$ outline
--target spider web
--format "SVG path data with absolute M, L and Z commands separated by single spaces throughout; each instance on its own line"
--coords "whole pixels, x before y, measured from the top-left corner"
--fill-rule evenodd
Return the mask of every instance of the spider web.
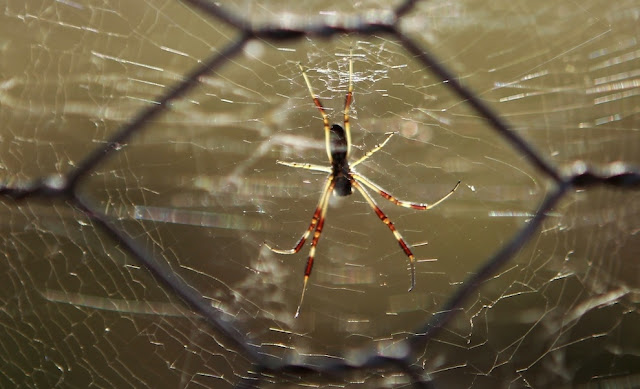
M 395 36 L 372 33 L 275 41 L 252 40 L 212 72 L 197 78 L 199 84 L 177 99 L 94 169 L 78 190 L 119 231 L 160 264 L 171 277 L 185 281 L 216 310 L 216 326 L 145 266 L 123 240 L 100 228 L 100 220 L 66 196 L 32 196 L 20 202 L 7 198 L 1 203 L 0 387 L 234 387 L 255 379 L 263 386 L 406 387 L 414 379 L 399 366 L 379 364 L 341 374 L 340 363 L 357 367 L 372 355 L 399 357 L 411 352 L 424 379 L 443 387 L 538 387 L 601 384 L 637 386 L 640 381 L 638 204 L 636 191 L 596 187 L 569 191 L 551 211 L 525 247 L 471 292 L 442 331 L 418 347 L 404 342 L 440 313 L 465 282 L 533 221 L 555 184 L 452 90 L 451 85 L 432 74 Z M 0 43 L 0 178 L 4 188 L 19 188 L 45 176 L 49 187 L 63 185 L 63 176 L 101 146 L 211 56 L 224 50 L 241 31 L 179 1 L 9 1 L 2 7 Z M 638 164 L 639 58 L 637 1 L 606 2 L 450 1 L 421 2 L 399 20 L 399 27 L 504 118 L 542 158 L 571 175 L 587 166 L 616 175 Z M 461 180 L 459 191 L 435 209 L 425 212 L 402 209 L 371 193 L 412 247 L 418 259 L 416 288 L 409 293 L 408 261 L 392 236 L 359 195 L 332 199 L 301 316 L 294 320 L 308 248 L 295 255 L 276 255 L 262 246 L 265 241 L 284 248 L 291 247 L 307 227 L 326 175 L 276 164 L 276 159 L 327 165 L 321 118 L 309 95 L 297 63 L 304 65 L 333 122 L 341 123 L 350 50 L 354 60 L 353 153 L 357 159 L 394 131 L 398 135 L 357 169 L 400 199 L 433 203 Z M 229 4 L 224 8 L 256 25 L 333 23 L 341 17 L 360 15 L 383 18 L 391 14 L 387 3 L 303 2 L 250 2 Z M 259 376 L 269 366 L 256 362 L 252 349 L 274 361 L 315 368 L 335 360 L 334 377 L 297 369 Z M 240 345 L 229 339 L 221 325 L 236 329 Z

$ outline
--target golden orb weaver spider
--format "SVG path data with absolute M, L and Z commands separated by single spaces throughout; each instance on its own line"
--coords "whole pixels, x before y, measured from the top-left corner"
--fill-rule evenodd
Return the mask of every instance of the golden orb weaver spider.
M 415 258 L 410 246 L 396 229 L 394 225 L 379 207 L 374 200 L 361 184 L 380 194 L 385 199 L 399 206 L 419 210 L 428 210 L 438 205 L 452 195 L 460 184 L 459 180 L 451 191 L 437 201 L 431 204 L 410 202 L 397 199 L 367 178 L 352 169 L 363 162 L 376 152 L 383 148 L 395 133 L 390 133 L 384 141 L 376 146 L 350 165 L 348 161 L 351 147 L 351 142 L 349 110 L 353 99 L 353 87 L 352 83 L 353 67 L 353 61 L 350 53 L 349 64 L 349 80 L 348 91 L 345 98 L 344 117 L 344 128 L 337 124 L 330 125 L 326 112 L 319 98 L 314 92 L 304 68 L 298 64 L 310 94 L 323 119 L 325 136 L 325 147 L 331 166 L 326 166 L 297 162 L 276 161 L 279 164 L 292 167 L 324 172 L 329 174 L 325 182 L 323 190 L 309 226 L 297 243 L 294 248 L 285 250 L 272 247 L 265 243 L 270 250 L 279 254 L 294 254 L 300 251 L 311 233 L 315 229 L 305 270 L 302 292 L 295 316 L 299 316 L 308 282 L 312 269 L 317 245 L 323 230 L 329 199 L 329 195 L 332 191 L 336 196 L 349 196 L 352 192 L 352 188 L 356 188 L 379 218 L 391 231 L 410 262 L 411 280 L 410 291 L 415 287 Z

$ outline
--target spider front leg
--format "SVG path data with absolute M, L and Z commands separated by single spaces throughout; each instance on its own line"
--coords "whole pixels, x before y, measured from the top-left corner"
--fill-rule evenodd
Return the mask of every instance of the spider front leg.
M 304 68 L 300 63 L 298 65 L 303 75 L 304 80 L 314 103 L 320 112 L 322 117 L 325 134 L 325 146 L 329 160 L 331 161 L 332 157 L 330 153 L 330 125 L 329 120 L 324 107 L 318 96 L 314 91 Z
M 347 147 L 346 154 L 347 159 L 350 154 L 351 144 L 350 117 L 350 107 L 353 100 L 353 85 L 352 81 L 353 69 L 352 50 L 350 50 L 349 63 L 349 80 L 348 89 L 347 93 L 345 97 L 345 105 L 343 113 L 343 119 L 346 141 Z

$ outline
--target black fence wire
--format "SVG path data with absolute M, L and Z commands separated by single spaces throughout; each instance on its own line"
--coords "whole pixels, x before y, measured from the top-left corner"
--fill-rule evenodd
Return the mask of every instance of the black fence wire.
M 215 332 L 218 341 L 242 354 L 254 365 L 237 386 L 243 388 L 259 387 L 265 382 L 270 382 L 274 376 L 303 377 L 310 375 L 337 377 L 357 371 L 384 369 L 401 371 L 409 377 L 414 387 L 431 387 L 429 374 L 416 362 L 426 344 L 442 330 L 461 309 L 467 298 L 516 254 L 535 234 L 547 216 L 565 195 L 578 189 L 585 190 L 600 185 L 615 187 L 625 191 L 640 188 L 640 173 L 633 167 L 618 163 L 604 166 L 589 166 L 579 161 L 568 167 L 558 167 L 548 162 L 497 113 L 462 82 L 436 58 L 404 32 L 400 26 L 401 18 L 416 6 L 417 1 L 406 0 L 393 13 L 376 20 L 375 16 L 343 18 L 334 23 L 320 22 L 295 26 L 265 25 L 254 27 L 247 21 L 226 11 L 223 6 L 204 0 L 181 0 L 187 4 L 210 16 L 213 21 L 224 22 L 237 32 L 237 37 L 190 72 L 168 92 L 158 98 L 157 102 L 141 110 L 133 119 L 123 126 L 105 143 L 90 151 L 76 167 L 63 176 L 44 177 L 28 185 L 15 186 L 6 183 L 0 184 L 0 192 L 8 203 L 37 198 L 41 201 L 64 200 L 85 214 L 117 244 L 131 255 L 159 281 L 169 293 L 178 297 L 204 320 Z M 275 42 L 298 40 L 304 38 L 330 39 L 346 34 L 366 36 L 389 36 L 396 39 L 408 53 L 421 63 L 425 71 L 433 73 L 467 104 L 536 169 L 550 180 L 548 193 L 533 217 L 506 243 L 467 278 L 441 309 L 405 339 L 406 351 L 403 355 L 383 356 L 373 349 L 360 350 L 361 357 L 356 362 L 332 358 L 314 357 L 313 363 L 291 362 L 270 356 L 262 351 L 259 345 L 252 344 L 243 331 L 228 323 L 220 312 L 200 292 L 179 276 L 161 259 L 153 255 L 123 231 L 104 213 L 80 193 L 78 185 L 91 176 L 94 169 L 112 156 L 136 134 L 144 130 L 146 125 L 167 110 L 173 102 L 186 94 L 198 85 L 201 77 L 213 74 L 242 51 L 249 42 L 256 40 Z

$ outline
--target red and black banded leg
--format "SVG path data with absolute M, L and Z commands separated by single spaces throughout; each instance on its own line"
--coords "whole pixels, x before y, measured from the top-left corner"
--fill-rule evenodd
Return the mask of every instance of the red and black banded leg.
M 323 199 L 324 201 L 321 208 L 318 222 L 315 228 L 308 259 L 305 269 L 303 287 L 299 303 L 296 312 L 295 317 L 299 317 L 300 310 L 302 305 L 308 282 L 313 266 L 315 255 L 316 247 L 321 236 L 324 224 L 329 201 L 328 200 L 328 195 L 332 192 L 335 185 L 335 182 L 331 176 L 329 179 L 329 185 Z
M 352 80 L 353 68 L 352 53 L 350 50 L 349 65 L 349 78 L 348 91 L 345 97 L 344 118 L 344 127 L 346 139 L 347 147 L 347 158 L 349 157 L 351 145 L 350 122 L 350 108 L 353 98 L 353 89 Z
M 400 206 L 417 210 L 429 210 L 440 204 L 452 195 L 460 185 L 460 181 L 459 180 L 450 192 L 432 204 L 422 203 L 415 203 L 407 201 L 399 200 L 376 184 L 361 174 L 353 172 L 351 172 L 352 176 L 357 180 L 366 186 L 380 194 L 385 199 L 399 206 Z
M 310 82 L 304 68 L 301 64 L 297 64 L 301 70 L 306 84 L 308 88 L 310 94 L 315 104 L 319 110 L 322 116 L 325 134 L 325 146 L 328 156 L 330 162 L 332 162 L 332 156 L 330 152 L 330 125 L 328 117 L 324 108 L 318 96 L 314 92 Z
M 378 206 L 373 199 L 355 179 L 351 177 L 351 184 L 360 192 L 379 218 L 391 231 L 402 249 L 409 259 L 410 263 L 411 281 L 409 292 L 415 287 L 415 257 L 411 250 L 410 246 L 405 241 L 401 234 L 396 229 L 394 225 L 391 221 Z
M 330 177 L 327 179 L 318 203 L 308 228 L 296 244 L 293 249 L 280 249 L 272 247 L 265 242 L 265 246 L 275 253 L 282 254 L 294 254 L 300 251 L 304 245 L 311 232 L 316 226 L 320 217 L 324 204 L 326 201 L 329 193 L 332 193 L 329 189 L 333 180 L 332 177 Z

